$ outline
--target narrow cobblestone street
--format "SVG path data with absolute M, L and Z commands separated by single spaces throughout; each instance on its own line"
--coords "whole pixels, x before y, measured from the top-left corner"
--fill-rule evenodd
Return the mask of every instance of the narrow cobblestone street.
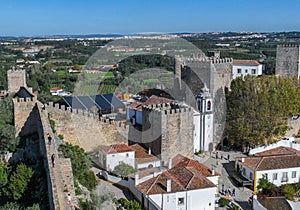
M 248 198 L 252 195 L 252 191 L 248 188 L 244 187 L 239 187 L 236 182 L 231 179 L 229 175 L 229 174 L 234 172 L 234 158 L 239 157 L 246 156 L 240 152 L 236 152 L 230 151 L 231 152 L 218 151 L 218 159 L 216 159 L 216 153 L 212 153 L 211 156 L 208 156 L 203 163 L 206 165 L 215 169 L 215 171 L 221 174 L 219 181 L 219 191 L 220 193 L 222 189 L 222 185 L 224 185 L 224 190 L 229 189 L 231 190 L 235 189 L 235 193 L 234 200 L 245 210 L 251 209 L 249 205 L 248 204 Z M 220 209 L 227 209 L 225 208 L 217 208 Z M 229 162 L 228 159 L 228 154 L 229 156 Z

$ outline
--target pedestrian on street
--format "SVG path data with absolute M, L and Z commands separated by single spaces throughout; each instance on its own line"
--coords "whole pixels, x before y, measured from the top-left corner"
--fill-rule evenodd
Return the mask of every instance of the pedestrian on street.
M 222 184 L 222 186 L 221 193 L 224 194 L 224 184 Z
M 68 204 L 71 205 L 71 201 L 72 199 L 70 193 L 68 193 Z
M 221 155 L 221 161 L 223 159 L 223 155 Z
M 228 158 L 228 162 L 230 158 L 230 157 L 229 153 L 228 156 L 227 155 Z
M 55 154 L 52 154 L 51 157 L 52 167 L 56 166 L 55 165 Z
M 218 152 L 216 152 L 216 159 L 218 159 Z
M 49 133 L 47 134 L 48 144 L 51 145 L 52 139 L 52 138 Z
M 235 197 L 235 188 L 233 188 L 232 192 L 232 196 Z
M 228 189 L 228 193 L 231 197 L 231 190 L 229 186 Z

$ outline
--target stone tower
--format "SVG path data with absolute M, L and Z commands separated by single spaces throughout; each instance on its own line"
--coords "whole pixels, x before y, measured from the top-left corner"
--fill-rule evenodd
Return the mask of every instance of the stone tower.
M 223 132 L 225 127 L 226 111 L 225 88 L 229 88 L 232 80 L 232 58 L 225 58 L 223 59 L 215 57 L 207 57 L 202 54 L 198 55 L 193 55 L 189 57 L 181 56 L 180 59 L 176 59 L 176 62 L 181 62 L 181 64 L 176 64 L 177 70 L 176 68 L 175 74 L 180 71 L 180 75 L 176 76 L 178 77 L 180 76 L 182 81 L 181 86 L 181 92 L 185 95 L 181 97 L 189 104 L 195 108 L 196 103 L 195 98 L 203 87 L 205 82 L 211 95 L 214 106 L 214 118 L 213 116 L 214 126 L 213 136 L 214 146 L 221 142 L 224 133 Z M 179 70 L 179 65 L 181 67 Z
M 24 70 L 9 70 L 7 71 L 8 87 L 8 92 L 11 93 L 15 93 L 21 88 L 19 87 L 23 87 L 27 88 L 26 79 L 26 71 Z
M 195 139 L 194 142 L 195 146 L 197 145 L 194 150 L 201 151 L 213 151 L 214 147 L 213 142 L 214 122 L 213 117 L 213 100 L 206 85 L 204 85 L 204 86 L 201 90 L 200 95 L 196 96 L 197 110 L 200 113 L 198 121 L 200 123 L 194 123 L 196 124 L 194 125 L 199 127 L 199 134 L 198 139 Z
M 176 103 L 165 103 L 163 104 L 157 104 L 153 105 L 143 106 L 142 111 L 143 129 L 141 141 L 140 143 L 146 148 L 150 148 L 154 155 L 158 156 L 165 162 L 167 162 L 168 158 L 172 158 L 174 156 L 179 153 L 183 155 L 191 158 L 194 152 L 193 147 L 193 109 L 185 105 Z
M 299 79 L 300 77 L 300 52 L 299 45 L 278 45 L 277 47 L 276 60 L 276 66 L 275 73 L 277 76 L 290 77 L 295 77 Z

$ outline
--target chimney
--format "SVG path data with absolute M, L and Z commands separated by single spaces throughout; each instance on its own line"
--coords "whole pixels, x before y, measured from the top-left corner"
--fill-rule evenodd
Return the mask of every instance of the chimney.
M 167 178 L 167 192 L 171 192 L 171 179 Z
M 169 158 L 168 161 L 168 169 L 171 169 L 172 167 L 172 158 Z
M 245 162 L 245 158 L 243 156 L 241 160 L 242 162 L 243 164 Z
M 138 172 L 136 172 L 134 178 L 135 176 L 135 185 L 138 185 L 139 183 L 139 176 Z
M 149 155 L 151 155 L 151 147 L 149 147 L 148 152 Z
M 213 168 L 211 172 L 214 177 L 215 174 L 215 170 Z

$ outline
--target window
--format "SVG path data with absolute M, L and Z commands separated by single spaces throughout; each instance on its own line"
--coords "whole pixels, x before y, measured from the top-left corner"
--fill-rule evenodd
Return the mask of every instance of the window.
M 273 173 L 273 180 L 277 180 L 278 173 L 277 175 L 277 173 Z
M 184 198 L 182 197 L 183 198 L 178 198 L 178 205 L 183 205 L 184 203 Z
M 250 174 L 250 180 L 253 180 L 253 175 L 251 171 Z
M 237 70 L 238 75 L 239 74 L 241 74 L 241 69 L 239 67 Z
M 126 153 L 126 157 L 129 157 L 129 155 L 130 154 Z
M 244 167 L 242 170 L 242 174 L 245 175 L 246 175 L 246 171 Z
M 252 74 L 256 74 L 256 69 L 252 69 L 251 72 Z
M 248 69 L 245 69 L 245 73 L 248 73 Z
M 288 180 L 288 172 L 283 172 L 282 175 L 282 180 L 280 181 L 284 182 L 287 182 Z
M 207 104 L 207 110 L 210 111 L 211 109 L 211 101 L 208 101 Z
M 266 174 L 268 173 L 264 174 L 266 179 L 268 180 L 268 174 Z
M 292 178 L 296 178 L 296 171 L 292 171 Z

